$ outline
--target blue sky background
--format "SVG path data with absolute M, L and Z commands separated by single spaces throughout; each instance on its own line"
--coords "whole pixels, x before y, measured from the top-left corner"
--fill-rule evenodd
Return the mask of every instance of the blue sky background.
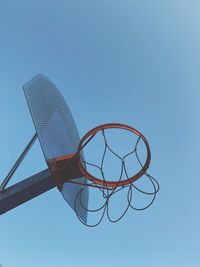
M 5 267 L 23 267 L 108 266 L 112 267 L 131 266 L 144 267 L 148 266 L 161 267 L 198 267 L 200 263 L 198 254 L 200 249 L 199 183 L 199 154 L 200 144 L 199 140 L 200 128 L 199 123 L 200 71 L 200 4 L 197 0 L 137 1 L 133 0 L 69 1 L 58 0 L 14 1 L 7 0 L 0 3 L 0 117 L 1 124 L 0 140 L 0 169 L 2 180 L 34 132 L 33 126 L 21 87 L 36 74 L 40 72 L 48 76 L 58 87 L 67 101 L 76 121 L 81 136 L 91 128 L 99 124 L 113 121 L 127 123 L 142 131 L 150 142 L 152 150 L 152 161 L 150 172 L 160 181 L 161 189 L 154 206 L 144 212 L 129 212 L 124 219 L 117 224 L 110 224 L 106 219 L 98 228 L 90 229 L 83 226 L 63 200 L 56 188 L 0 217 L 0 263 Z M 37 142 L 12 182 L 20 180 L 46 167 L 40 148 Z

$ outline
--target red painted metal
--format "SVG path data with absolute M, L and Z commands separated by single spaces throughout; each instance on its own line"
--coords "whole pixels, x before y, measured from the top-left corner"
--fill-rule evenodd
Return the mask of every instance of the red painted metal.
M 138 179 L 145 174 L 150 165 L 151 157 L 151 153 L 149 144 L 144 135 L 134 128 L 127 125 L 116 123 L 111 123 L 107 124 L 103 124 L 92 129 L 87 133 L 83 137 L 80 142 L 76 154 L 67 155 L 51 160 L 49 163 L 50 168 L 53 175 L 56 178 L 58 187 L 62 187 L 63 183 L 67 182 L 67 181 L 82 177 L 85 177 L 94 183 L 94 187 L 95 186 L 112 190 L 117 187 L 126 186 L 130 184 Z M 101 131 L 105 129 L 110 129 L 112 128 L 121 129 L 129 131 L 133 133 L 142 139 L 146 147 L 147 152 L 147 156 L 146 161 L 141 168 L 141 170 L 131 177 L 127 179 L 119 181 L 112 181 L 102 180 L 92 175 L 86 170 L 84 165 L 81 160 L 80 154 L 83 149 L 89 142 L 97 133 L 97 132 Z
M 113 189 L 120 186 L 125 186 L 135 181 L 145 174 L 150 164 L 151 158 L 151 154 L 150 147 L 147 140 L 146 139 L 139 131 L 134 128 L 124 124 L 114 123 L 110 123 L 108 124 L 104 124 L 96 127 L 92 129 L 87 133 L 85 135 L 81 140 L 78 147 L 77 153 L 80 154 L 80 153 L 84 147 L 96 134 L 98 132 L 104 129 L 118 128 L 121 129 L 127 130 L 135 134 L 143 140 L 146 147 L 147 152 L 147 156 L 146 161 L 144 165 L 139 172 L 138 172 L 133 176 L 127 179 L 119 181 L 108 181 L 99 179 L 88 173 L 81 161 L 80 157 L 78 158 L 78 162 L 80 170 L 84 175 L 86 178 L 90 180 L 96 184 L 108 189 Z

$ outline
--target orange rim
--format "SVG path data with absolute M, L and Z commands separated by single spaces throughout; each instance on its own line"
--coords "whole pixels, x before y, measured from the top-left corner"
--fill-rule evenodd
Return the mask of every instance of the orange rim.
M 142 139 L 146 147 L 147 155 L 146 161 L 141 169 L 141 170 L 131 177 L 127 179 L 119 181 L 108 181 L 100 179 L 90 174 L 86 169 L 83 164 L 81 160 L 81 156 L 78 157 L 78 164 L 81 171 L 84 175 L 86 178 L 95 183 L 95 184 L 107 189 L 112 189 L 118 187 L 123 187 L 128 185 L 139 179 L 140 177 L 144 175 L 149 167 L 151 159 L 151 153 L 149 144 L 144 135 L 134 128 L 130 126 L 118 123 L 108 123 L 110 124 L 106 124 L 100 125 L 92 129 L 87 133 L 84 135 L 80 142 L 78 147 L 77 152 L 80 156 L 80 154 L 83 149 L 89 142 L 97 133 L 98 132 L 104 129 L 108 129 L 115 128 L 127 130 L 133 133 Z

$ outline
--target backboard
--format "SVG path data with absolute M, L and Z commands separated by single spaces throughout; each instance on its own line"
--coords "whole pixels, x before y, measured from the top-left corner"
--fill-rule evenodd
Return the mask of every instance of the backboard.
M 27 83 L 23 87 L 26 98 L 32 118 L 42 149 L 47 165 L 49 161 L 55 158 L 75 153 L 77 149 L 80 139 L 77 128 L 71 113 L 62 95 L 56 87 L 48 78 L 41 74 L 38 74 Z M 64 198 L 73 210 L 75 210 L 74 206 L 76 197 L 82 186 L 68 182 L 63 185 L 61 192 Z M 77 214 L 87 223 L 87 212 L 80 204 L 76 209 Z M 83 204 L 87 209 L 88 205 L 89 190 L 86 185 L 83 190 Z M 84 178 L 77 178 L 77 181 L 84 183 Z

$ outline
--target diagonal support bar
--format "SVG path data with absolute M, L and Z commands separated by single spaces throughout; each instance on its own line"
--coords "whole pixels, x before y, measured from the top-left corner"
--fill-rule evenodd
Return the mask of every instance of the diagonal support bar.
M 0 192 L 5 189 L 8 183 L 11 179 L 14 174 L 25 157 L 30 150 L 33 145 L 35 142 L 37 138 L 37 135 L 36 132 L 30 141 L 27 145 L 23 152 L 22 152 L 20 156 L 17 160 L 12 168 L 0 186 Z
M 0 214 L 2 214 L 28 201 L 49 190 L 55 187 L 56 187 L 56 180 L 53 178 L 49 169 L 47 169 L 30 177 L 7 188 L 0 192 Z

